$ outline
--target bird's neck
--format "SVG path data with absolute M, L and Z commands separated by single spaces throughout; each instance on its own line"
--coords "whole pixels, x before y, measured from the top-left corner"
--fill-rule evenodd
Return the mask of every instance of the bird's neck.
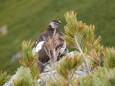
M 57 28 L 52 28 L 50 24 L 48 27 L 48 31 L 54 31 L 55 29 L 59 29 Z

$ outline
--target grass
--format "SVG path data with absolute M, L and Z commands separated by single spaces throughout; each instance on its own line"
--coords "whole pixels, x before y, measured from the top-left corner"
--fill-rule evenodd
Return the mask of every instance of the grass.
M 115 0 L 44 0 L 46 1 L 40 0 L 30 0 L 32 1 L 24 0 L 0 0 L 0 27 L 4 25 L 6 25 L 8 28 L 8 33 L 5 35 L 1 35 L 0 33 L 0 70 L 5 70 L 9 73 L 13 74 L 18 66 L 19 66 L 18 61 L 14 62 L 15 63 L 10 62 L 12 56 L 17 52 L 21 50 L 21 44 L 23 40 L 28 40 L 30 39 L 35 40 L 40 33 L 46 29 L 47 29 L 47 26 L 50 21 L 50 20 L 55 19 L 61 20 L 63 23 L 60 27 L 63 31 L 63 26 L 66 24 L 64 18 L 63 14 L 67 11 L 69 10 L 73 10 L 77 11 L 78 15 L 78 20 L 81 20 L 87 24 L 94 24 L 96 27 L 96 33 L 97 35 L 101 35 L 103 39 L 102 42 L 105 46 L 115 46 L 115 33 L 114 26 L 115 28 Z

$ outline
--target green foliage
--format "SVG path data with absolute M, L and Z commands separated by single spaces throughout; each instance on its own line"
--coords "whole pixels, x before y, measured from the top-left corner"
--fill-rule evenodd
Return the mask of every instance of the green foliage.
M 93 49 L 100 50 L 98 49 L 102 48 L 99 43 L 100 42 L 100 38 L 99 36 L 96 40 L 95 37 L 94 33 L 95 29 L 94 31 L 94 26 L 92 25 L 89 26 L 84 23 L 80 22 L 82 21 L 77 21 L 76 15 L 78 15 L 73 11 L 69 11 L 65 13 L 65 19 L 67 23 L 65 27 L 65 33 L 64 37 L 68 45 L 69 46 L 74 48 L 78 48 L 76 49 L 80 52 L 89 53 L 91 49 Z
M 30 39 L 30 41 L 23 41 L 22 45 L 23 55 L 22 57 L 19 61 L 22 66 L 29 67 L 32 73 L 32 75 L 33 77 L 38 79 L 39 78 L 39 74 L 38 63 L 38 54 L 37 53 L 33 53 L 32 49 L 34 44 L 34 41 L 33 43 Z
M 38 86 L 37 83 L 37 81 L 39 77 L 39 70 L 37 65 L 38 61 L 38 54 L 32 51 L 32 50 L 34 43 L 34 41 L 33 43 L 30 39 L 30 41 L 23 41 L 22 45 L 23 55 L 20 59 L 19 61 L 22 66 L 23 67 L 20 67 L 17 71 L 14 79 L 13 80 L 13 84 L 14 82 L 13 86 Z
M 102 68 L 96 71 L 96 72 L 86 76 L 87 77 L 80 77 L 78 80 L 77 84 L 80 84 L 77 86 L 114 86 L 115 84 L 115 68 L 113 69 L 108 69 L 110 70 Z
M 104 54 L 105 58 L 104 56 L 104 66 L 110 68 L 111 68 L 115 67 L 115 49 L 113 48 L 106 48 Z
M 67 80 L 66 80 L 58 74 L 55 75 L 51 78 L 47 80 L 46 81 L 46 86 L 68 86 Z
M 79 86 L 94 86 L 92 85 L 93 81 L 91 75 L 86 75 L 88 76 L 83 77 L 85 76 L 81 77 L 80 77 L 76 79 L 75 79 L 74 83 L 78 84 L 76 85 Z
M 30 69 L 26 67 L 21 67 L 17 70 L 15 79 L 13 81 L 14 85 L 13 83 L 13 86 L 37 86 L 37 85 L 32 76 Z
M 21 59 L 20 58 L 20 63 L 24 66 L 32 66 L 34 64 L 34 60 L 38 60 L 37 59 L 33 53 L 32 52 L 32 48 L 34 44 L 34 42 L 30 41 L 23 41 L 22 46 L 23 55 Z
M 48 83 L 47 81 L 47 86 L 68 86 L 67 82 L 65 80 L 61 81 L 62 79 L 58 81 L 54 80 L 56 81 L 50 80 Z
M 93 28 L 96 28 L 92 25 L 87 25 L 84 23 L 81 22 L 83 21 L 78 21 L 76 17 L 77 14 L 73 11 L 69 11 L 65 13 L 65 19 L 67 23 L 64 29 L 65 31 L 64 38 L 68 46 L 73 47 L 71 48 L 76 48 L 78 52 L 83 53 L 84 53 L 90 57 L 90 60 L 91 58 L 94 66 L 95 66 L 99 65 L 99 61 L 102 59 L 101 55 L 103 51 L 103 46 L 100 45 L 100 41 L 101 39 L 100 35 L 98 38 L 95 38 L 95 34 L 94 33 L 95 29 Z
M 1 70 L 0 75 L 0 86 L 1 86 L 5 83 L 10 79 L 10 75 L 7 74 L 7 72 L 2 72 Z
M 69 54 L 61 59 L 55 66 L 55 68 L 59 74 L 63 77 L 64 77 L 64 80 L 65 78 L 68 82 L 69 85 L 70 83 L 72 78 L 74 73 L 75 73 L 76 70 L 82 62 L 83 60 L 83 56 L 85 55 L 81 54 L 77 53 L 79 54 L 75 54 L 73 55 Z

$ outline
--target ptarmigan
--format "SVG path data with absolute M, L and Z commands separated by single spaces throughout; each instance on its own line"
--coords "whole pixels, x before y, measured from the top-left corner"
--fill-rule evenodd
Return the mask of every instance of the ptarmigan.
M 38 64 L 40 73 L 42 73 L 44 68 L 44 64 L 48 62 L 50 59 L 46 52 L 44 48 L 45 47 L 45 43 L 47 43 L 49 39 L 49 37 L 52 38 L 54 34 L 54 33 L 58 35 L 58 39 L 60 42 L 60 43 L 57 47 L 56 45 L 57 48 L 60 47 L 60 54 L 59 52 L 60 56 L 59 54 L 58 59 L 59 61 L 59 58 L 65 55 L 67 51 L 66 44 L 62 37 L 63 35 L 63 33 L 59 30 L 58 25 L 61 24 L 61 21 L 55 20 L 53 20 L 49 23 L 48 28 L 48 29 L 40 34 L 36 41 L 35 46 L 33 49 L 34 51 L 39 53 L 39 58 L 38 56 L 39 59 Z

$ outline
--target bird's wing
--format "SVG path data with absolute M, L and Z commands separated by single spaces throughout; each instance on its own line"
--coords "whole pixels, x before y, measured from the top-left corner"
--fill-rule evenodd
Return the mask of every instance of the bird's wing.
M 36 41 L 36 45 L 37 44 L 42 41 L 45 41 L 44 38 L 46 35 L 46 31 L 45 31 L 41 33 L 38 37 Z

